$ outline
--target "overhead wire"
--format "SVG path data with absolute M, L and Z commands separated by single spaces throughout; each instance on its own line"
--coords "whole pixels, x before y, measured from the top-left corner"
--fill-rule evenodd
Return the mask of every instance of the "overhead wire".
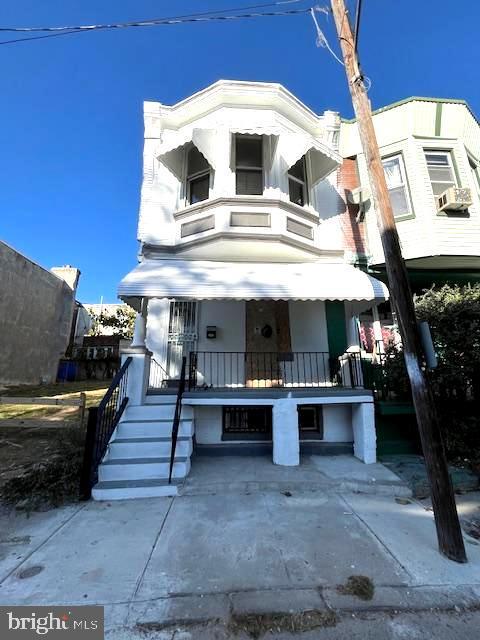
M 44 35 L 0 41 L 0 45 L 46 38 L 65 34 L 66 35 L 96 31 L 140 27 L 148 27 L 189 23 L 216 21 L 225 21 L 261 17 L 284 16 L 306 13 L 310 9 L 293 9 L 281 11 L 256 12 L 237 15 L 226 15 L 232 12 L 257 9 L 297 3 L 303 0 L 279 0 L 275 2 L 265 3 L 221 10 L 141 20 L 114 23 L 83 25 L 76 25 L 52 27 L 0 27 L 0 32 L 33 34 L 31 33 L 47 33 Z

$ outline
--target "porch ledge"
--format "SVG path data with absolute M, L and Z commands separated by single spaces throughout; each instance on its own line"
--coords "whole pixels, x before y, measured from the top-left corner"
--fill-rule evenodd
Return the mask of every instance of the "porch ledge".
M 277 400 L 289 397 L 298 401 L 304 400 L 311 404 L 340 404 L 373 403 L 373 392 L 363 389 L 312 389 L 305 388 L 297 390 L 277 389 L 212 390 L 186 391 L 183 396 L 183 403 L 189 405 L 208 405 L 239 404 L 272 405 Z

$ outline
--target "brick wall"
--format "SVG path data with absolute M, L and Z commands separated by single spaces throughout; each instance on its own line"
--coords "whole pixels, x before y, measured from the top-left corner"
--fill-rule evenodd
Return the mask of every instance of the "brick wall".
M 340 195 L 344 201 L 344 207 L 340 214 L 340 223 L 344 239 L 344 245 L 345 251 L 362 256 L 367 254 L 367 248 L 365 226 L 364 222 L 357 222 L 356 219 L 359 210 L 359 206 L 354 204 L 348 203 L 346 195 L 346 190 L 351 190 L 359 186 L 359 182 L 358 178 L 355 158 L 345 158 L 340 168 L 337 173 L 337 188 Z

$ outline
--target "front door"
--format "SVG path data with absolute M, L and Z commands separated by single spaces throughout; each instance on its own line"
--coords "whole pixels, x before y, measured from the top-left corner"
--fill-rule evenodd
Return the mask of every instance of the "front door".
M 285 354 L 291 351 L 290 329 L 288 307 L 288 302 L 271 300 L 246 301 L 246 386 L 251 387 L 262 387 L 283 386 L 283 381 L 281 371 L 281 361 L 285 358 Z

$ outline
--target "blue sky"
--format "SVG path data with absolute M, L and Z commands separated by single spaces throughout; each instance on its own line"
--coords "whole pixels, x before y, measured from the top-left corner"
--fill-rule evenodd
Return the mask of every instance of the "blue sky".
M 255 20 L 123 30 L 67 36 L 0 47 L 1 90 L 0 109 L 0 238 L 46 267 L 64 264 L 76 265 L 83 271 L 78 296 L 83 302 L 115 301 L 117 281 L 136 263 L 136 227 L 141 177 L 142 130 L 142 103 L 144 99 L 173 103 L 221 78 L 280 82 L 318 113 L 331 108 L 350 118 L 352 110 L 343 69 L 325 50 L 316 48 L 312 20 L 307 15 L 287 18 L 260 18 Z M 480 116 L 479 49 L 478 31 L 480 3 L 464 0 L 449 4 L 433 0 L 364 0 L 359 50 L 364 70 L 372 81 L 370 96 L 375 108 L 411 95 L 464 98 Z M 95 23 L 132 20 L 259 4 L 262 0 L 22 0 L 3 0 L 0 16 L 0 26 L 36 26 Z M 337 49 L 332 22 L 320 17 L 332 44 Z M 302 0 L 297 6 L 309 6 L 315 3 Z M 12 38 L 12 34 L 1 34 L 0 41 Z

